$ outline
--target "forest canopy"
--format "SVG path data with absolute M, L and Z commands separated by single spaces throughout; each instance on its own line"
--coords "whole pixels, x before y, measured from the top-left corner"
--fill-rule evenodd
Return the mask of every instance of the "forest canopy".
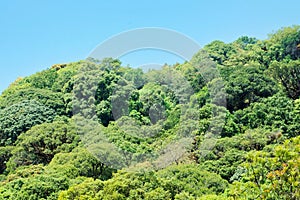
M 230 43 L 219 41 L 213 41 L 197 52 L 191 60 L 173 65 L 164 65 L 161 69 L 145 71 L 141 69 L 124 66 L 118 59 L 108 58 L 97 60 L 92 58 L 66 64 L 58 64 L 28 77 L 16 79 L 0 96 L 0 199 L 20 200 L 25 199 L 39 200 L 118 199 L 206 200 L 267 199 L 279 199 L 296 200 L 300 198 L 300 25 L 283 28 L 273 33 L 265 40 L 243 36 Z

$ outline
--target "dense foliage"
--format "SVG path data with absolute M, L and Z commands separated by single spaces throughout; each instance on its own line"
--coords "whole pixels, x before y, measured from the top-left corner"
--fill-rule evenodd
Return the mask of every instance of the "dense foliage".
M 44 199 L 74 200 L 85 199 L 121 199 L 206 200 L 243 199 L 296 200 L 300 198 L 300 26 L 294 26 L 280 29 L 264 41 L 244 36 L 231 43 L 213 41 L 197 52 L 191 60 L 181 64 L 165 65 L 162 69 L 145 72 L 141 70 L 122 66 L 119 60 L 108 58 L 100 61 L 92 58 L 82 61 L 66 64 L 57 64 L 46 70 L 24 78 L 20 78 L 10 85 L 0 96 L 0 199 L 22 200 L 27 199 L 37 200 Z

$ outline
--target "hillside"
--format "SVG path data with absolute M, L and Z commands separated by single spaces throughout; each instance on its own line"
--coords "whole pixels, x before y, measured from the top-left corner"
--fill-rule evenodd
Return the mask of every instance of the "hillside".
M 0 199 L 20 200 L 25 199 L 57 199 L 61 200 L 74 199 L 163 199 L 190 200 L 257 199 L 300 199 L 300 135 L 300 26 L 281 28 L 264 40 L 243 36 L 231 43 L 214 41 L 202 48 L 189 62 L 166 65 L 161 69 L 147 71 L 123 66 L 119 60 L 108 58 L 100 61 L 90 58 L 81 61 L 65 64 L 57 64 L 45 70 L 24 78 L 19 78 L 6 89 L 0 97 Z

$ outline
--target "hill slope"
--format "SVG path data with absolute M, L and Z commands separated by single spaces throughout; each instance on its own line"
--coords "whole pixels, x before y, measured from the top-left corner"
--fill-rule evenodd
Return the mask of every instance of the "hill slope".
M 219 41 L 214 41 L 207 45 L 194 56 L 191 61 L 171 66 L 165 65 L 162 69 L 145 72 L 141 70 L 122 66 L 120 61 L 108 58 L 101 61 L 92 59 L 66 64 L 59 64 L 28 77 L 18 79 L 7 88 L 0 97 L 0 199 L 179 199 L 299 199 L 300 125 L 300 26 L 284 28 L 269 36 L 267 40 L 262 41 L 244 36 L 229 44 Z

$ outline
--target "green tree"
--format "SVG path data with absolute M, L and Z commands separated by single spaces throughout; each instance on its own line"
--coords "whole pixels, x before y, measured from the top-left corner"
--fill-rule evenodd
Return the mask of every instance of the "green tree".
M 280 61 L 286 58 L 287 59 L 291 59 L 295 60 L 299 58 L 300 58 L 300 50 L 299 46 L 300 42 L 300 26 L 294 26 L 290 27 L 286 27 L 279 30 L 273 34 L 270 35 L 268 40 L 266 42 L 266 49 L 271 59 L 271 60 L 275 60 Z
M 59 195 L 58 200 L 69 200 L 88 199 L 95 199 L 96 197 L 97 192 L 101 190 L 103 187 L 103 183 L 102 181 L 97 179 L 95 180 L 91 178 L 86 178 L 82 183 L 75 185 L 71 186 L 68 190 L 60 192 Z
M 69 186 L 71 180 L 75 179 L 76 173 L 76 168 L 72 167 L 73 166 L 56 167 L 56 169 L 49 169 L 40 165 L 32 165 L 27 167 L 19 169 L 12 174 L 9 175 L 6 180 L 0 183 L 0 197 L 3 197 L 3 199 L 16 200 L 30 199 L 35 200 L 45 199 L 46 200 L 54 200 L 58 198 L 58 193 L 63 190 L 66 190 Z
M 295 109 L 295 106 L 293 101 L 283 95 L 278 94 L 268 98 L 263 99 L 261 102 L 257 102 L 252 104 L 247 108 L 235 112 L 235 118 L 237 124 L 241 124 L 243 129 L 251 129 L 259 127 L 263 127 L 272 130 L 276 131 L 280 130 L 287 136 L 291 137 L 299 135 L 298 115 Z
M 86 63 L 86 61 L 78 61 L 80 62 L 76 62 L 63 65 L 64 67 L 57 70 L 58 77 L 57 78 L 52 86 L 52 90 L 56 92 L 69 93 L 72 91 L 74 84 L 74 80 L 76 76 L 81 69 L 81 67 L 85 65 Z M 55 67 L 54 65 L 52 68 Z
M 216 40 L 205 46 L 204 47 L 203 49 L 207 52 L 212 59 L 219 64 L 224 64 L 231 56 L 231 55 L 236 53 L 236 50 L 233 45 L 229 44 L 225 44 L 224 42 L 217 40 Z
M 56 121 L 52 123 L 44 123 L 40 125 L 36 125 L 26 132 L 21 134 L 16 142 L 16 148 L 13 152 L 12 151 L 13 155 L 9 163 L 11 167 L 16 166 L 16 167 L 24 165 L 37 164 L 47 164 L 51 161 L 55 154 L 62 152 L 69 152 L 77 146 L 79 142 L 79 137 L 77 134 L 75 125 L 70 121 Z
M 25 78 L 20 81 L 21 84 L 27 84 L 27 83 L 32 87 L 42 89 L 52 89 L 53 84 L 55 83 L 58 76 L 57 71 L 57 70 L 53 68 L 51 69 L 44 70 L 33 75 Z
M 68 166 L 72 166 L 77 169 L 76 170 L 77 176 L 80 176 L 91 177 L 95 179 L 101 179 L 105 180 L 111 178 L 112 174 L 113 171 L 114 173 L 114 169 L 110 168 L 107 166 L 96 157 L 89 151 L 85 148 L 80 147 L 76 148 L 71 152 L 65 152 L 57 153 L 49 164 L 49 168 L 55 169 L 56 167 L 61 166 L 61 167 Z
M 158 172 L 157 175 L 161 180 L 164 189 L 169 191 L 171 194 L 171 198 L 174 198 L 178 194 L 182 192 L 187 192 L 194 197 L 198 197 L 205 194 L 218 194 L 223 193 L 228 184 L 227 181 L 223 180 L 219 175 L 201 169 L 195 165 L 189 165 L 181 164 L 183 165 L 171 166 Z
M 249 152 L 246 163 L 241 165 L 247 169 L 247 171 L 240 182 L 234 182 L 229 191 L 228 194 L 236 199 L 258 199 L 256 198 L 265 199 L 289 199 L 294 200 L 299 199 L 300 195 L 299 186 L 300 182 L 299 169 L 300 161 L 299 157 L 300 147 L 300 137 L 297 137 L 290 140 L 285 141 L 284 144 L 275 146 L 273 149 L 266 149 L 266 151 Z
M 18 137 L 22 132 L 25 132 L 35 125 L 44 123 L 45 122 L 51 122 L 54 118 L 56 114 L 54 110 L 34 100 L 25 100 L 1 110 L 0 113 L 0 145 L 7 145 L 14 144 Z
M 0 101 L 0 106 L 1 108 L 5 108 L 21 102 L 27 100 L 35 100 L 40 103 L 54 110 L 59 115 L 65 115 L 66 110 L 65 105 L 64 99 L 62 98 L 63 94 L 61 93 L 52 92 L 52 91 L 45 89 L 34 88 L 30 87 L 32 88 L 19 89 L 14 92 L 4 96 Z
M 237 109 L 242 109 L 250 105 L 251 103 L 256 102 L 263 98 L 271 96 L 278 92 L 278 88 L 276 84 L 272 79 L 268 77 L 260 70 L 256 67 L 242 67 L 244 68 L 237 69 L 231 73 L 225 84 L 227 95 L 227 106 L 230 111 L 239 110 Z
M 289 97 L 293 99 L 296 99 L 300 97 L 300 60 L 283 60 L 285 61 L 277 62 L 278 61 L 272 62 L 272 63 L 269 69 L 269 70 L 271 74 L 283 87 Z
M 8 160 L 9 160 L 12 155 L 12 152 L 14 148 L 13 146 L 7 146 L 3 147 L 0 147 L 0 174 L 4 174 L 2 173 L 4 172 L 6 168 L 6 164 Z
M 269 139 L 270 132 L 263 129 L 256 129 L 254 130 L 248 130 L 244 133 L 240 134 L 230 137 L 226 137 L 218 139 L 215 144 L 213 148 L 205 156 L 201 156 L 201 149 L 194 152 L 200 167 L 209 171 L 214 172 L 220 175 L 224 179 L 228 181 L 234 180 L 232 178 L 236 171 L 238 167 L 245 159 L 245 153 L 252 150 L 261 150 L 268 144 L 272 142 Z

